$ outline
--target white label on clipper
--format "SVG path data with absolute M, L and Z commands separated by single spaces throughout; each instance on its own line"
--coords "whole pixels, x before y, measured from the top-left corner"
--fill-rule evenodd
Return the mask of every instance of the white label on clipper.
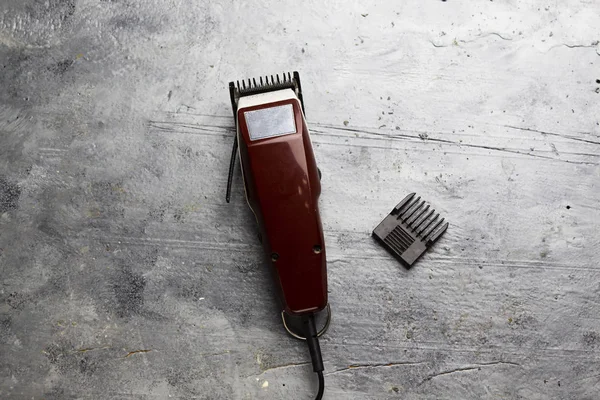
M 244 112 L 244 115 L 248 129 L 249 135 L 251 141 L 267 138 L 280 136 L 295 133 L 296 129 L 293 111 L 293 106 L 290 104 L 285 105 Z

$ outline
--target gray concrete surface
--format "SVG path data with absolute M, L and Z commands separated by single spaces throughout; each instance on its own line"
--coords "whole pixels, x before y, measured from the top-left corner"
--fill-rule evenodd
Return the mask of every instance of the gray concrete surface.
M 264 266 L 252 216 L 245 203 L 238 171 L 232 205 L 224 202 L 226 174 L 233 133 L 227 87 L 228 80 L 299 69 L 317 159 L 323 173 L 321 207 L 328 251 L 332 327 L 322 342 L 326 367 L 327 399 L 598 399 L 600 391 L 600 233 L 600 4 L 597 0 L 329 2 L 309 1 L 208 2 L 175 0 L 3 0 L 0 9 L 0 398 L 21 399 L 311 399 L 317 389 L 304 345 L 288 337 L 282 329 L 270 277 Z M 446 235 L 412 270 L 406 271 L 369 237 L 371 230 L 402 197 L 413 190 L 426 197 L 452 222 Z

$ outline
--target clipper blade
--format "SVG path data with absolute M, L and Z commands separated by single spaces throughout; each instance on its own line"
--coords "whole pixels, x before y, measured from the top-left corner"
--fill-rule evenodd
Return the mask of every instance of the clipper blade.
M 232 104 L 235 113 L 237 109 L 237 102 L 240 97 L 247 96 L 285 89 L 292 89 L 300 101 L 304 113 L 304 106 L 299 73 L 296 70 L 292 73 L 288 72 L 281 74 L 261 76 L 257 78 L 244 79 L 229 83 L 229 87 Z

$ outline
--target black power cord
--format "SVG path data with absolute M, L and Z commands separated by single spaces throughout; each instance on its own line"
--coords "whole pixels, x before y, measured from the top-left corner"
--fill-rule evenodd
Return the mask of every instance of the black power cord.
M 315 400 L 321 400 L 324 392 L 324 377 L 323 375 L 324 367 L 320 347 L 318 339 L 314 316 L 314 313 L 303 317 L 303 323 L 306 340 L 309 350 L 313 366 L 313 370 L 318 375 L 319 387 Z

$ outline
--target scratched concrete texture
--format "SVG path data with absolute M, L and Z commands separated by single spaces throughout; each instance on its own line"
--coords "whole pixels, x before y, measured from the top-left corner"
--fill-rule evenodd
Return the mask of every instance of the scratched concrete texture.
M 236 172 L 232 204 L 223 201 L 234 128 L 226 84 L 229 80 L 294 70 L 300 71 L 316 157 L 323 175 L 320 205 L 326 240 L 332 325 L 321 343 L 325 361 L 326 399 L 597 399 L 600 389 L 600 4 L 597 0 L 389 1 L 313 1 L 3 0 L 0 11 L 0 399 L 312 399 L 317 387 L 304 344 L 286 335 L 253 218 L 245 203 L 240 172 Z M 446 235 L 408 272 L 372 240 L 370 231 L 402 197 L 415 190 L 451 222 Z

